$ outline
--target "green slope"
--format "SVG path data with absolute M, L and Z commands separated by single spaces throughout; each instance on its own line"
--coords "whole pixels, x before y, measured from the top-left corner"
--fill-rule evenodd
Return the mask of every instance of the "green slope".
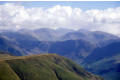
M 14 80 L 19 79 L 19 78 L 16 73 L 12 70 L 8 63 L 7 63 L 4 61 L 0 61 L 0 79 L 3 80 L 3 79 L 8 80 Z
M 0 61 L 0 79 L 19 79 L 28 80 L 26 79 L 33 80 L 55 80 L 60 79 L 61 81 L 61 79 L 65 80 L 69 79 L 67 80 L 73 80 L 71 79 L 75 80 L 88 79 L 101 79 L 101 78 L 97 76 L 87 72 L 82 68 L 78 65 L 77 65 L 73 62 L 72 61 L 61 56 L 59 56 L 55 54 L 52 54 L 48 55 L 39 55 L 23 56 L 16 56 L 18 57 L 12 56 L 8 56 L 5 58 L 2 57 Z

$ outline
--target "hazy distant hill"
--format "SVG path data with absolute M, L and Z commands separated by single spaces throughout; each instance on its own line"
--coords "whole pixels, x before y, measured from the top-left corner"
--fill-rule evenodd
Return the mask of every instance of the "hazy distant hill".
M 120 38 L 114 35 L 107 33 L 99 31 L 95 31 L 81 30 L 76 30 L 64 29 L 63 28 L 54 30 L 55 29 L 44 28 L 40 28 L 42 29 L 32 30 L 22 29 L 18 31 L 4 31 L 0 33 L 0 34 L 8 37 L 9 38 L 20 40 L 31 40 L 46 41 L 60 41 L 73 40 L 77 40 L 81 39 L 86 40 L 94 44 L 104 45 L 108 44 L 115 40 L 120 40 Z
M 15 45 L 10 42 L 12 41 L 10 41 L 4 37 L 1 36 L 0 39 L 0 51 L 2 52 L 9 53 L 13 54 L 17 56 L 21 56 L 24 55 L 23 51 L 18 47 Z
M 96 48 L 91 54 L 90 53 L 86 59 L 85 58 L 83 64 L 86 64 L 85 67 L 92 72 L 96 73 L 103 76 L 105 79 L 120 79 L 120 69 L 119 71 L 120 67 L 120 42 L 116 42 L 112 43 L 106 46 L 100 48 Z M 94 67 L 99 67 L 97 68 Z
M 96 31 L 90 32 L 92 31 L 87 31 L 83 30 L 85 31 L 80 30 L 78 31 L 68 33 L 61 37 L 61 40 L 76 40 L 81 39 L 86 40 L 94 44 L 96 44 L 100 46 L 108 44 L 112 42 L 112 40 L 120 40 L 120 38 L 111 34 L 106 33 L 104 32 Z
M 75 30 L 66 29 L 62 28 L 54 30 L 55 29 L 43 28 L 39 28 L 41 29 L 33 30 L 27 30 L 23 29 L 18 31 L 19 33 L 24 34 L 30 35 L 35 38 L 39 40 L 40 41 L 59 41 L 60 37 L 70 32 L 73 32 Z
M 59 79 L 60 80 L 74 80 L 78 79 L 76 80 L 90 79 L 88 80 L 93 79 L 91 80 L 96 79 L 101 79 L 101 78 L 97 76 L 90 73 L 89 73 L 82 68 L 81 67 L 70 60 L 60 56 L 53 54 L 51 55 L 37 55 L 27 56 L 23 56 L 19 57 L 6 55 L 5 57 L 0 59 L 0 79 L 5 80 L 5 79 L 10 80 L 16 79 L 19 80 L 17 79 L 28 80 L 55 80 Z
M 96 46 L 92 44 L 87 41 L 83 40 L 68 40 L 64 41 L 52 43 L 51 45 L 49 45 L 48 53 L 56 53 L 60 55 L 64 56 L 68 58 L 70 58 L 78 63 L 80 63 L 82 59 L 86 57 L 93 51 Z
M 16 32 L 14 31 L 6 31 L 0 32 L 0 50 L 1 52 L 10 53 L 11 55 L 22 56 L 31 54 L 50 53 L 56 53 L 62 56 L 64 56 L 71 59 L 79 64 L 83 64 L 85 68 L 89 70 L 91 72 L 96 73 L 103 76 L 106 79 L 119 79 L 119 70 L 119 57 L 118 59 L 120 52 L 120 41 L 119 37 L 103 32 L 98 31 L 94 32 L 84 30 L 80 30 L 76 31 L 75 30 L 59 29 L 55 30 L 43 28 L 44 29 L 34 30 L 20 30 Z M 107 67 L 107 69 L 103 68 L 102 67 L 102 66 Z M 94 67 L 100 67 L 96 69 Z
M 25 30 L 25 29 L 17 31 L 18 32 L 10 31 L 5 31 L 0 33 L 1 36 L 4 36 L 15 45 L 21 49 L 25 54 L 30 54 L 34 53 L 32 54 L 39 53 L 45 53 L 49 51 L 49 49 L 55 49 L 50 47 L 52 47 L 57 43 L 62 43 L 63 41 L 63 43 L 67 41 L 69 42 L 69 40 L 77 41 L 78 40 L 82 40 L 86 41 L 83 43 L 87 43 L 89 47 L 89 42 L 91 45 L 91 42 L 93 46 L 90 46 L 93 47 L 96 45 L 97 45 L 97 47 L 99 42 L 99 46 L 104 46 L 108 44 L 118 40 L 119 42 L 119 38 L 118 37 L 107 33 L 101 32 L 92 32 L 84 30 L 74 31 L 76 30 L 62 29 L 56 29 L 56 30 L 45 28 L 41 28 L 43 29 L 33 30 Z M 61 50 L 64 51 L 64 49 Z M 56 44 L 58 45 L 60 44 Z M 77 49 L 79 49 L 78 47 Z M 64 45 L 63 46 L 64 48 Z
M 28 35 L 24 33 L 18 32 L 4 32 L 0 35 L 2 35 L 6 37 L 10 40 L 12 40 L 12 44 L 15 46 L 21 48 L 19 49 L 23 51 L 25 55 L 30 54 L 48 53 L 57 53 L 63 56 L 65 56 L 69 58 L 73 59 L 79 63 L 81 59 L 87 56 L 95 47 L 95 45 L 94 45 L 89 42 L 85 40 L 73 40 L 57 41 L 41 41 L 37 40 L 34 36 L 30 36 L 28 33 Z M 15 52 L 14 55 L 16 55 Z

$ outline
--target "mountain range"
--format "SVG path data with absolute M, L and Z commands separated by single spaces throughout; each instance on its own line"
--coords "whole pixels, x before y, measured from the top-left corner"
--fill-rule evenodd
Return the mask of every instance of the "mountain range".
M 81 65 L 88 71 L 101 76 L 105 79 L 120 79 L 118 74 L 120 74 L 119 67 L 119 63 L 120 59 L 118 58 L 120 55 L 120 38 L 111 34 L 99 31 L 78 30 L 63 29 L 59 29 L 53 30 L 54 29 L 41 28 L 43 29 L 31 30 L 27 30 L 25 29 L 17 31 L 1 31 L 0 34 L 0 51 L 4 54 L 3 52 L 7 53 L 13 56 L 26 56 L 38 54 L 44 54 L 55 53 L 61 56 L 63 56 L 72 60 Z M 99 67 L 100 68 L 95 68 L 95 67 Z M 102 68 L 105 67 L 107 68 Z

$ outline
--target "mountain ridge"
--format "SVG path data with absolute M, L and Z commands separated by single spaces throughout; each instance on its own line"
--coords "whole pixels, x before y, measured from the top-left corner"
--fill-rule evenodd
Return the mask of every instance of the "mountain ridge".
M 65 58 L 61 56 L 59 56 L 55 54 L 50 54 L 48 55 L 39 55 L 23 56 L 17 56 L 16 58 L 16 56 L 9 58 L 11 57 L 7 58 L 9 59 L 3 58 L 1 62 L 0 60 L 0 65 L 3 65 L 1 66 L 0 67 L 0 75 L 1 73 L 0 79 L 14 79 L 31 80 L 36 80 L 34 79 L 43 80 L 50 80 L 48 79 L 52 80 L 56 80 L 58 79 L 63 80 L 61 79 L 66 80 L 70 80 L 74 79 L 73 80 L 77 79 L 81 80 L 79 79 L 103 79 L 99 77 L 90 73 L 89 73 L 79 66 L 72 62 L 72 61 Z M 11 73 L 11 76 L 9 76 L 9 73 Z

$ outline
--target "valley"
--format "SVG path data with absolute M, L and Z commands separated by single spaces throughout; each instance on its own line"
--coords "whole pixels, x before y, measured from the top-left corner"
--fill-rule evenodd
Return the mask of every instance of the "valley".
M 28 57 L 32 55 L 45 54 L 56 54 L 64 57 L 70 59 L 80 65 L 85 69 L 90 72 L 100 76 L 104 78 L 105 79 L 119 79 L 119 76 L 116 76 L 120 73 L 118 68 L 120 63 L 119 64 L 120 59 L 118 58 L 120 53 L 120 38 L 111 34 L 105 33 L 106 32 L 94 31 L 96 32 L 90 31 L 85 31 L 78 30 L 78 31 L 66 29 L 59 29 L 55 30 L 43 28 L 44 29 L 34 30 L 35 31 L 30 30 L 26 30 L 22 31 L 23 30 L 15 31 L 2 31 L 0 34 L 0 50 L 2 55 L 0 57 L 1 58 L 8 60 L 10 58 L 17 57 L 17 59 L 20 57 Z M 6 57 L 2 57 L 3 54 L 3 56 L 6 54 L 10 54 Z M 98 68 L 93 68 L 95 67 L 100 67 Z M 102 67 L 106 67 L 107 68 L 102 68 Z M 28 67 L 23 67 L 26 68 Z

